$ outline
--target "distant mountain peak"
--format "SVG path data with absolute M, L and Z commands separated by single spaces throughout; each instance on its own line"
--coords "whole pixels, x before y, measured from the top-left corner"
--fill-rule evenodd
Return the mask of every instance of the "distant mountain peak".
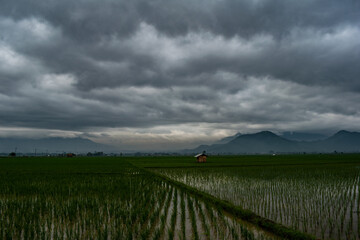
M 354 133 L 349 131 L 343 130 L 338 131 L 336 134 L 333 135 L 344 135 L 350 134 Z
M 272 136 L 279 136 L 274 133 L 270 131 L 262 131 L 258 133 L 255 134 L 257 135 Z
M 237 138 L 246 138 L 250 137 L 255 138 L 281 138 L 281 137 L 270 131 L 262 131 L 260 132 L 255 133 L 251 134 L 248 134 L 242 135 L 239 137 Z
M 217 144 L 224 144 L 229 142 L 233 140 L 242 135 L 240 132 L 238 132 L 234 135 L 223 138 L 216 142 L 214 143 Z
M 330 139 L 338 138 L 341 139 L 345 139 L 345 138 L 347 139 L 358 138 L 360 137 L 360 133 L 358 132 L 352 132 L 344 130 L 342 130 L 336 133 L 332 136 L 331 135 Z

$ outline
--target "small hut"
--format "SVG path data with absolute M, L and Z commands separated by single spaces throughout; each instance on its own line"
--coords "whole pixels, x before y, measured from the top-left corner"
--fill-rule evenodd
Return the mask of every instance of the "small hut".
M 15 152 L 11 152 L 11 154 L 10 152 L 8 156 L 11 157 L 16 157 L 16 153 Z
M 203 153 L 195 155 L 194 157 L 196 157 L 198 163 L 205 163 L 207 159 L 207 154 L 206 156 L 205 151 L 203 151 Z

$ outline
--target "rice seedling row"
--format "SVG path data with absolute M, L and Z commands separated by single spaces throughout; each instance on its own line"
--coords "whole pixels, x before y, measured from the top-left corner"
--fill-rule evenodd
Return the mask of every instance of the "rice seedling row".
M 266 218 L 298 230 L 312 234 L 322 239 L 360 239 L 359 218 L 359 191 L 360 167 L 355 164 L 321 166 L 323 167 L 314 166 L 290 167 L 268 167 L 210 168 L 186 168 L 176 169 L 172 168 L 151 170 L 175 180 L 208 193 L 218 198 L 223 199 Z

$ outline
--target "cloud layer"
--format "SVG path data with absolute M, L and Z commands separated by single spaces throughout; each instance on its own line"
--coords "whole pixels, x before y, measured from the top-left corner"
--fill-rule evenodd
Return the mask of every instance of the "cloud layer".
M 201 142 L 198 136 L 209 141 L 239 131 L 273 130 L 334 131 L 343 128 L 359 131 L 360 111 L 358 104 L 360 97 L 360 2 L 351 0 L 339 1 L 332 0 L 306 1 L 251 0 L 243 1 L 224 0 L 170 1 L 66 1 L 3 1 L 0 13 L 0 124 L 4 131 L 25 128 L 34 132 L 89 134 L 99 141 L 118 142 L 122 146 L 132 147 L 128 143 L 133 141 L 136 148 L 152 143 L 151 147 L 162 146 L 176 148 L 176 144 L 190 145 L 194 142 Z

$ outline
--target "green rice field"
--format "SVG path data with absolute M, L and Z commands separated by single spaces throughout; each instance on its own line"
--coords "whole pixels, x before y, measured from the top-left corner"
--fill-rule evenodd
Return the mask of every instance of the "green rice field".
M 152 170 L 190 186 L 253 212 L 261 216 L 282 224 L 291 228 L 311 234 L 321 239 L 360 239 L 360 204 L 359 189 L 360 163 L 357 156 L 345 156 L 345 158 L 330 156 L 328 162 L 319 161 L 307 162 L 304 156 L 304 163 L 292 162 L 282 165 L 278 163 L 282 161 L 283 156 L 278 159 L 274 158 L 274 165 L 260 164 L 240 164 L 236 166 L 184 168 L 156 168 Z
M 198 164 L 193 157 L 78 157 L 70 158 L 48 157 L 34 157 L 0 158 L 0 239 L 360 239 L 360 204 L 359 189 L 360 155 L 337 155 L 225 156 L 209 156 L 207 163 Z
M 124 158 L 104 158 L 0 158 L 0 239 L 278 239 L 276 237 L 234 217 L 225 213 L 220 209 L 197 198 L 146 171 L 133 166 Z

